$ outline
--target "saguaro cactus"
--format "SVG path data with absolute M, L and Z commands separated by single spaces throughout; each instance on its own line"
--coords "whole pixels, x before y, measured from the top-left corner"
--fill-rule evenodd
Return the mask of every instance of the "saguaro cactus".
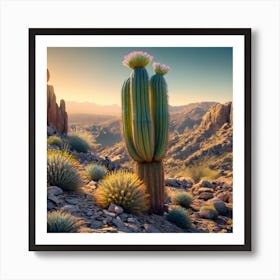
M 171 69 L 169 67 L 158 63 L 153 64 L 155 75 L 149 80 L 145 67 L 154 58 L 146 53 L 139 51 L 133 52 L 124 57 L 123 64 L 133 69 L 131 75 L 124 83 L 122 89 L 122 108 L 123 130 L 127 148 L 130 155 L 136 162 L 136 174 L 143 180 L 147 187 L 150 195 L 150 209 L 152 213 L 163 214 L 164 200 L 164 173 L 162 161 L 165 154 L 168 137 L 168 111 L 167 88 L 166 82 L 163 76 Z

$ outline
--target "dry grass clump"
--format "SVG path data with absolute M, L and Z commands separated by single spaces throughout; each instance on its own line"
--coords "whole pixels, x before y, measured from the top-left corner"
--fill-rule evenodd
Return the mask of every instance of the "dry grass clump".
M 79 232 L 80 225 L 81 226 L 84 222 L 80 219 L 75 217 L 69 213 L 65 212 L 58 210 L 60 211 L 49 212 L 47 215 L 47 232 L 58 233 L 74 233 Z
M 78 165 L 78 161 L 70 154 L 66 151 L 58 150 L 48 150 L 47 155 L 47 181 L 48 185 L 54 186 L 58 186 L 64 190 L 72 191 L 77 189 L 81 184 L 81 178 L 79 173 L 77 169 Z

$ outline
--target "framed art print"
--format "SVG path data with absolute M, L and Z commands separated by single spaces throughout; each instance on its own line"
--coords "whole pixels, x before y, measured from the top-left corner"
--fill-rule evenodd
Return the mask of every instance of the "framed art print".
M 29 29 L 29 177 L 30 181 L 29 198 L 29 247 L 31 251 L 135 250 L 188 251 L 251 251 L 251 29 Z

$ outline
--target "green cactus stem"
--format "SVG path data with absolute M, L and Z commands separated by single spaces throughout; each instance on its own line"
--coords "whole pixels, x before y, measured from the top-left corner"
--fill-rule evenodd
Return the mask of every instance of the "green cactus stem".
M 168 140 L 168 106 L 167 87 L 166 82 L 164 78 L 161 74 L 155 74 L 151 79 L 150 83 L 151 99 L 151 108 L 152 112 L 155 131 L 155 148 L 153 160 L 156 161 L 160 161 L 164 157 Z
M 122 111 L 123 131 L 123 135 L 126 141 L 126 145 L 128 152 L 133 159 L 134 160 L 140 162 L 142 161 L 141 157 L 138 155 L 134 147 L 132 131 L 132 123 L 131 119 L 132 117 L 131 110 L 130 89 L 130 78 L 128 78 L 124 83 L 122 89 Z

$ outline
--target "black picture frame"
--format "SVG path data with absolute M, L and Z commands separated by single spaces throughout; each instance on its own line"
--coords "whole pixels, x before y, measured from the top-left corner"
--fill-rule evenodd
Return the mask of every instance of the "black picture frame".
M 251 251 L 251 154 L 251 28 L 189 28 L 167 29 L 102 29 L 50 28 L 30 28 L 29 31 L 29 250 L 32 251 Z M 35 218 L 36 214 L 35 209 L 36 188 L 35 184 L 36 168 L 35 156 L 36 152 L 35 129 L 36 119 L 35 115 L 36 109 L 35 105 L 36 99 L 36 73 L 35 69 L 36 61 L 35 57 L 36 51 L 36 36 L 43 36 L 47 35 L 59 36 L 70 35 L 84 35 L 88 36 L 103 35 L 149 35 L 153 36 L 162 35 L 173 35 L 186 36 L 193 35 L 197 36 L 202 35 L 216 35 L 220 36 L 227 35 L 239 35 L 244 36 L 244 90 L 245 94 L 244 99 L 245 108 L 244 129 L 244 160 L 245 158 L 244 168 L 244 244 L 238 245 L 231 244 L 225 245 L 204 245 L 200 244 L 162 245 L 138 245 L 140 244 L 126 245 L 119 244 L 111 245 L 77 245 L 73 244 L 67 245 L 49 245 L 36 244 L 36 225 Z

